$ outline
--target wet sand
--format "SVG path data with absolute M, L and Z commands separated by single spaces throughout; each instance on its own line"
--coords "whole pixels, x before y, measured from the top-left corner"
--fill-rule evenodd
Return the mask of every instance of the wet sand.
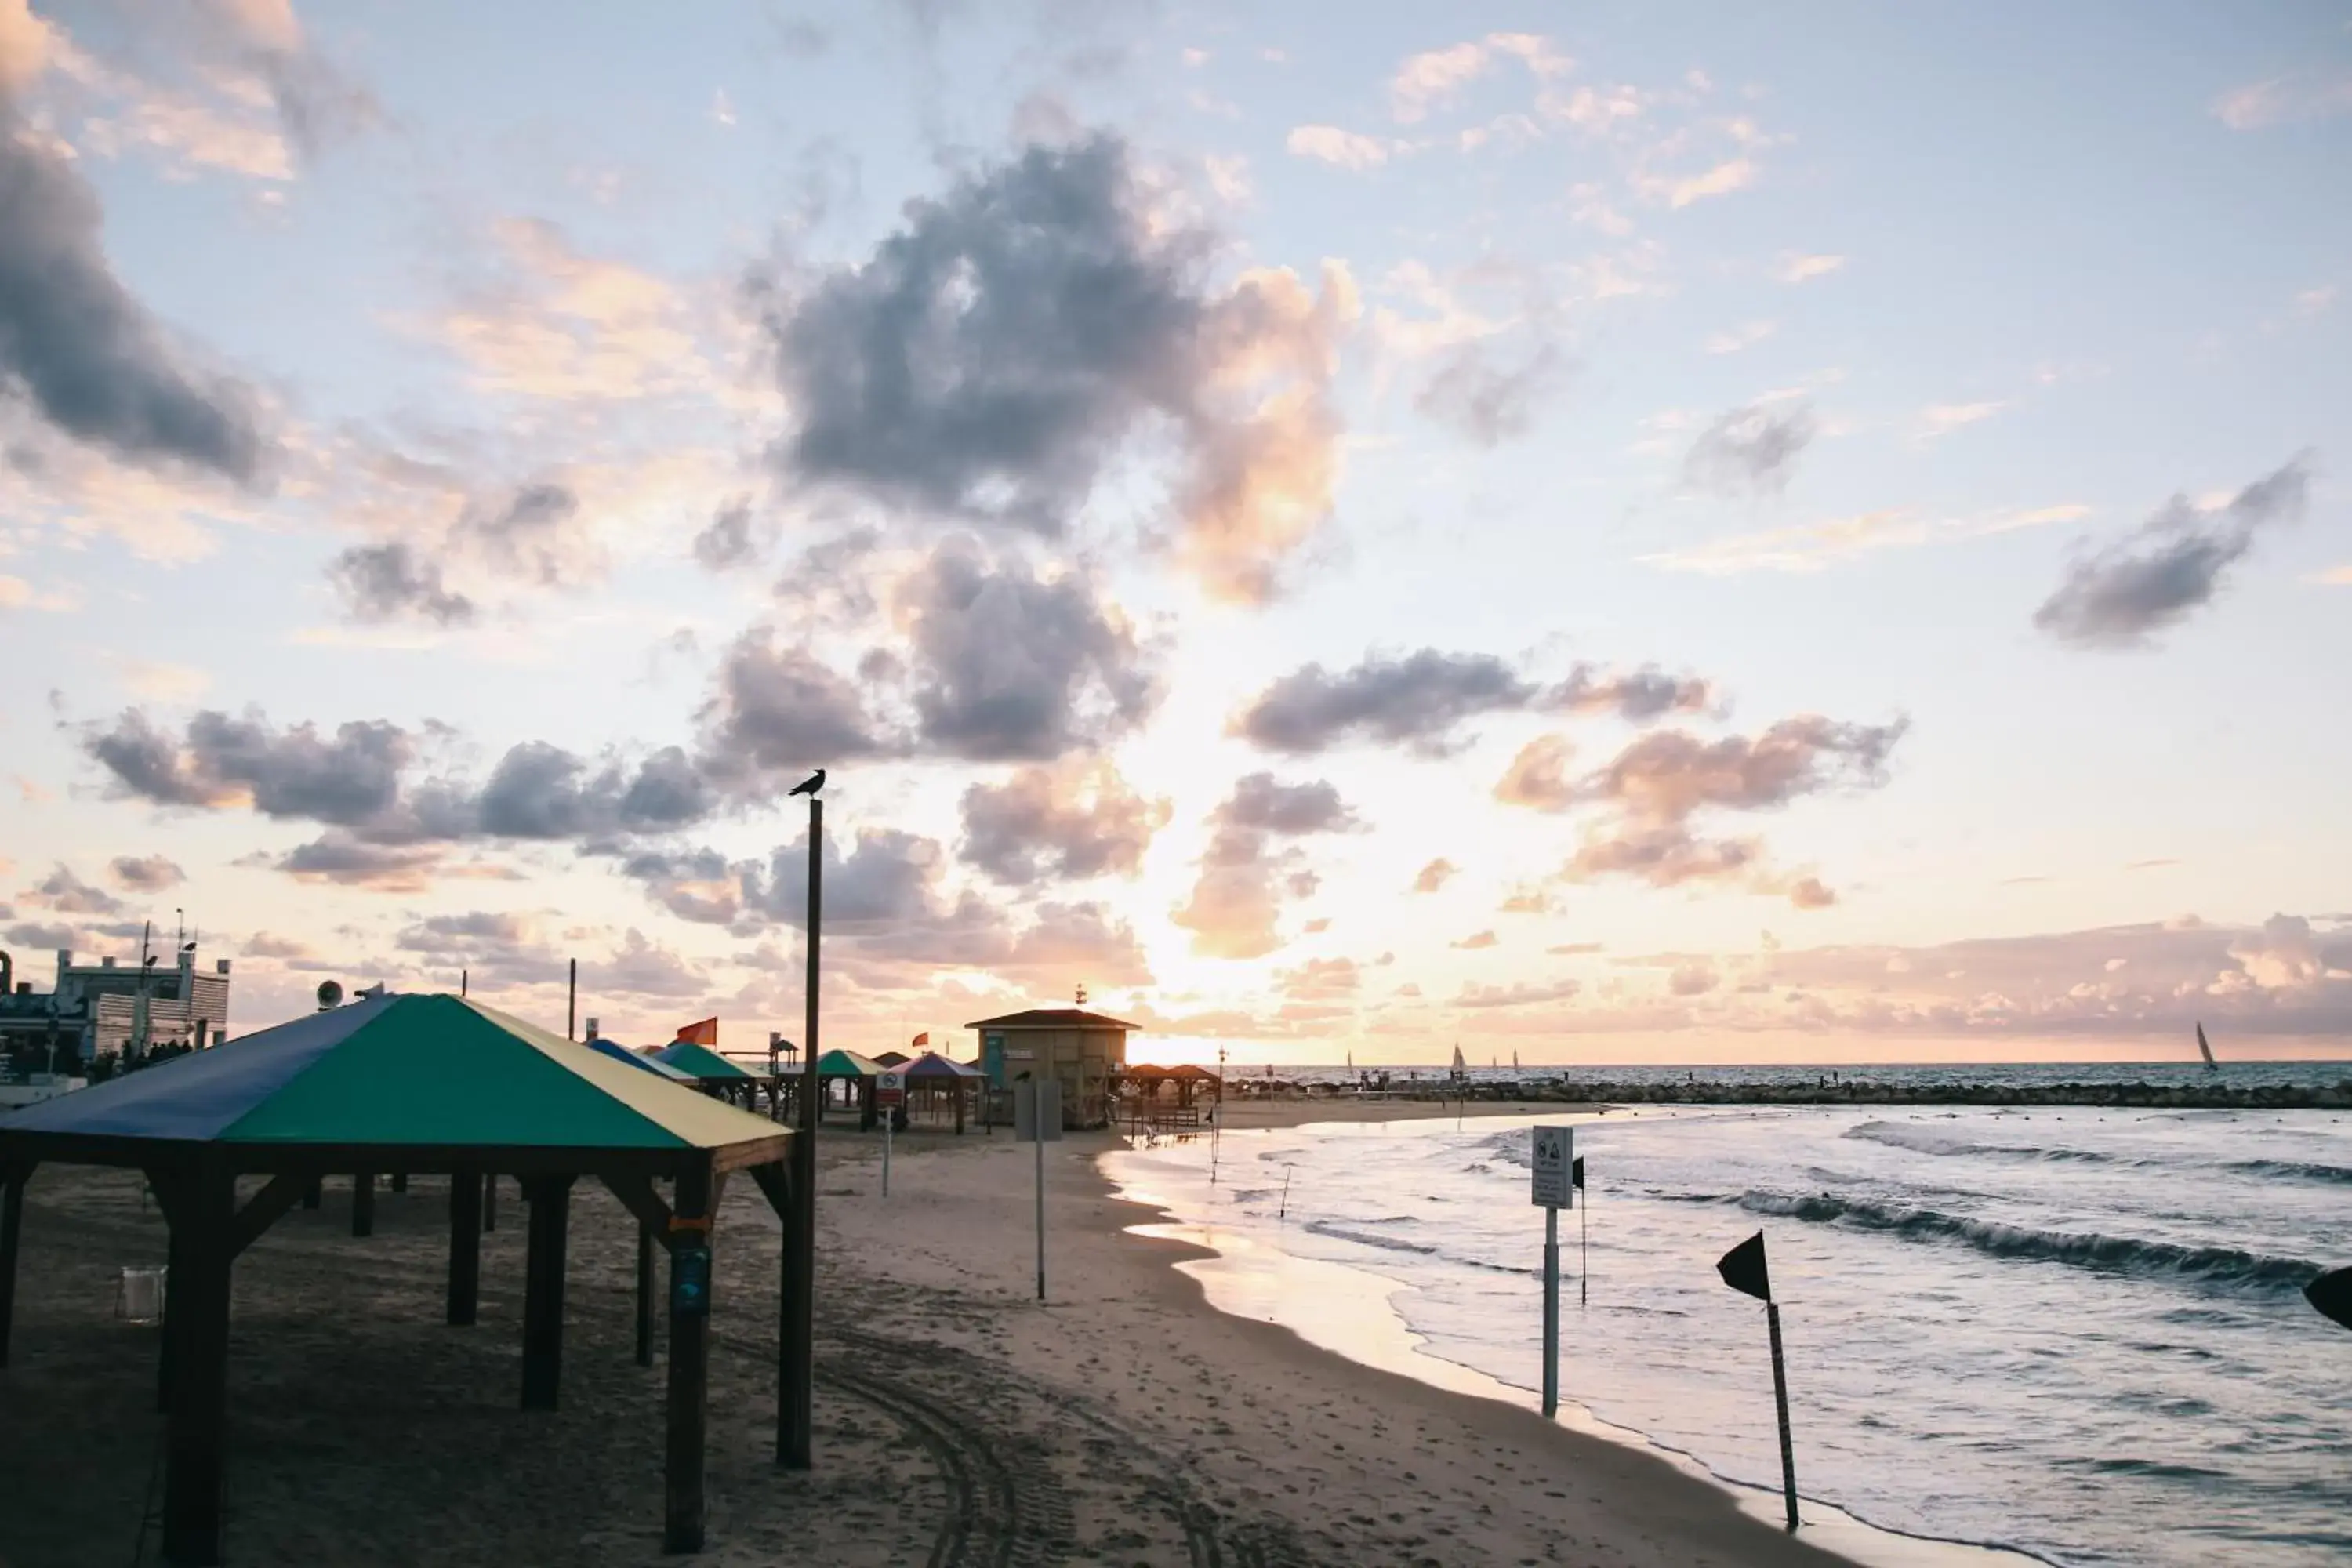
M 1743 1515 L 1729 1496 L 1659 1458 L 1498 1404 L 1352 1363 L 1280 1327 L 1217 1313 L 1175 1261 L 1206 1253 L 1129 1230 L 1162 1216 L 1113 1198 L 1096 1164 L 1099 1136 L 1048 1145 L 1048 1303 L 1035 1301 L 1031 1148 L 976 1133 L 899 1139 L 888 1199 L 880 1196 L 877 1141 L 842 1132 L 824 1141 L 816 1470 L 798 1475 L 772 1466 L 776 1226 L 750 1183 L 728 1184 L 715 1248 L 708 1563 L 866 1565 L 1016 1562 L 1143 1565 L 1807 1564 L 1840 1560 Z M 524 1207 L 509 1182 L 485 1251 L 481 1322 L 469 1330 L 441 1323 L 446 1189 L 421 1177 L 405 1195 L 380 1195 L 374 1237 L 348 1237 L 348 1191 L 331 1186 L 323 1211 L 291 1213 L 238 1261 L 232 1348 L 226 1549 L 232 1564 L 651 1564 L 660 1557 L 662 1371 L 632 1363 L 632 1222 L 594 1183 L 575 1191 L 562 1410 L 518 1411 Z M 131 1176 L 47 1166 L 29 1189 L 13 1365 L 0 1375 L 0 1562 L 24 1568 L 129 1563 L 155 1483 L 154 1331 L 110 1318 L 116 1270 L 163 1258 L 163 1228 Z

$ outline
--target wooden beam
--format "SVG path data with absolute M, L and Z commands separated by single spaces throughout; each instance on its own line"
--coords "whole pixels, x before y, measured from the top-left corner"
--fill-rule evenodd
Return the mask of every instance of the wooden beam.
M 643 1175 L 599 1173 L 599 1181 L 639 1220 L 641 1228 L 651 1233 L 667 1250 L 670 1247 L 673 1213 L 654 1189 L 651 1179 Z
M 453 1326 L 468 1326 L 477 1322 L 480 1263 L 480 1237 L 482 1215 L 481 1176 L 478 1173 L 467 1171 L 452 1173 L 449 1198 L 450 1246 L 446 1289 L 446 1322 Z
M 542 1176 L 530 1178 L 525 1188 L 529 1203 L 521 1405 L 522 1409 L 557 1409 L 562 1358 L 569 1198 L 572 1177 Z
M 372 1237 L 374 1217 L 375 1175 L 373 1172 L 356 1173 L 353 1177 L 351 1234 L 355 1237 Z
M 304 1190 L 304 1179 L 294 1174 L 281 1174 L 272 1179 L 235 1216 L 230 1237 L 232 1258 L 239 1255 L 295 1204 Z
M 169 1287 L 174 1342 L 173 1382 L 165 1437 L 163 1556 L 167 1563 L 204 1568 L 219 1563 L 230 1293 L 236 1224 L 234 1177 L 209 1160 L 181 1175 L 181 1215 L 173 1224 L 175 1262 Z
M 35 1166 L 24 1162 L 0 1170 L 0 1369 L 8 1365 L 16 1280 L 21 1235 L 24 1191 Z
M 486 1233 L 494 1233 L 497 1228 L 497 1216 L 499 1188 L 499 1173 L 493 1169 L 485 1173 L 482 1215 L 482 1230 Z
M 709 1339 L 708 1251 L 689 1246 L 676 1246 L 671 1254 L 672 1297 L 669 1323 L 664 1551 L 672 1553 L 699 1552 L 704 1543 L 708 1352 Z M 712 1174 L 707 1153 L 680 1168 L 675 1193 L 675 1222 L 689 1226 L 710 1218 Z M 693 1310 L 679 1310 L 679 1289 L 698 1261 L 704 1272 L 705 1295 Z
M 318 1175 L 312 1175 L 308 1178 L 302 1195 L 301 1205 L 305 1210 L 314 1211 L 320 1208 L 322 1201 L 322 1181 Z
M 390 1178 L 390 1188 L 393 1193 L 404 1194 L 408 1191 L 408 1173 L 404 1171 L 394 1173 Z

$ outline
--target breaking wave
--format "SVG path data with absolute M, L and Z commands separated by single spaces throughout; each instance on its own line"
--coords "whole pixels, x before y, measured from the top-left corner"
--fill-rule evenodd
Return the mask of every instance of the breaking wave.
M 1938 1156 L 1989 1156 L 2054 1162 L 2137 1164 L 2152 1163 L 2139 1160 L 2124 1160 L 2094 1151 L 2044 1146 L 1982 1143 L 1931 1129 L 1901 1123 L 1869 1121 L 1848 1130 L 1841 1136 Z
M 2224 1247 L 2187 1246 L 2134 1237 L 2054 1231 L 1967 1218 L 1924 1207 L 1907 1207 L 1826 1194 L 1801 1196 L 1750 1190 L 1738 1199 L 1739 1206 L 1755 1213 L 1903 1236 L 1906 1238 L 1955 1241 L 1993 1257 L 2060 1262 L 2080 1267 L 2273 1293 L 2295 1291 L 2321 1271 L 2316 1264 Z

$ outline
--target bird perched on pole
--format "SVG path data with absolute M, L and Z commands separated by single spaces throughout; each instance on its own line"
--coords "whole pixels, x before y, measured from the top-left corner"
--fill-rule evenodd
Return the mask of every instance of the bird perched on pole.
M 819 768 L 807 779 L 789 792 L 790 795 L 814 795 L 823 788 L 826 776 L 825 769 Z

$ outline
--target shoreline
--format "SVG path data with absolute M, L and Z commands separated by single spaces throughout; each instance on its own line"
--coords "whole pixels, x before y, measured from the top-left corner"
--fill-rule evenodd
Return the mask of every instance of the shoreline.
M 1182 1216 L 1164 1199 L 1106 1170 L 1104 1175 L 1123 1201 L 1155 1210 L 1161 1221 L 1131 1228 L 1139 1235 L 1208 1254 L 1174 1259 L 1171 1267 L 1199 1282 L 1204 1306 L 1244 1321 L 1277 1327 L 1314 1349 L 1363 1368 L 1426 1384 L 1454 1397 L 1496 1403 L 1543 1421 L 1538 1394 L 1444 1357 L 1410 1327 L 1391 1299 L 1405 1286 L 1370 1268 L 1290 1254 L 1266 1242 Z M 1915 1534 L 1872 1523 L 1826 1500 L 1801 1491 L 1801 1539 L 1862 1568 L 2019 1568 L 2046 1561 L 2017 1548 Z M 1784 1539 L 1781 1492 L 1717 1474 L 1695 1455 L 1603 1417 L 1563 1396 L 1557 1420 L 1561 1430 L 1662 1460 L 1688 1480 L 1732 1501 L 1748 1518 Z M 1384 1120 L 1423 1120 L 1358 1115 L 1335 1118 L 1301 1117 L 1271 1121 L 1255 1130 L 1303 1130 Z M 1598 1116 L 1611 1107 L 1543 1105 L 1490 1108 L 1484 1114 Z M 1298 1303 L 1319 1294 L 1354 1300 L 1356 1308 L 1335 1320 L 1298 1310 Z M 1125 1151 L 1106 1150 L 1100 1163 L 1113 1164 Z

